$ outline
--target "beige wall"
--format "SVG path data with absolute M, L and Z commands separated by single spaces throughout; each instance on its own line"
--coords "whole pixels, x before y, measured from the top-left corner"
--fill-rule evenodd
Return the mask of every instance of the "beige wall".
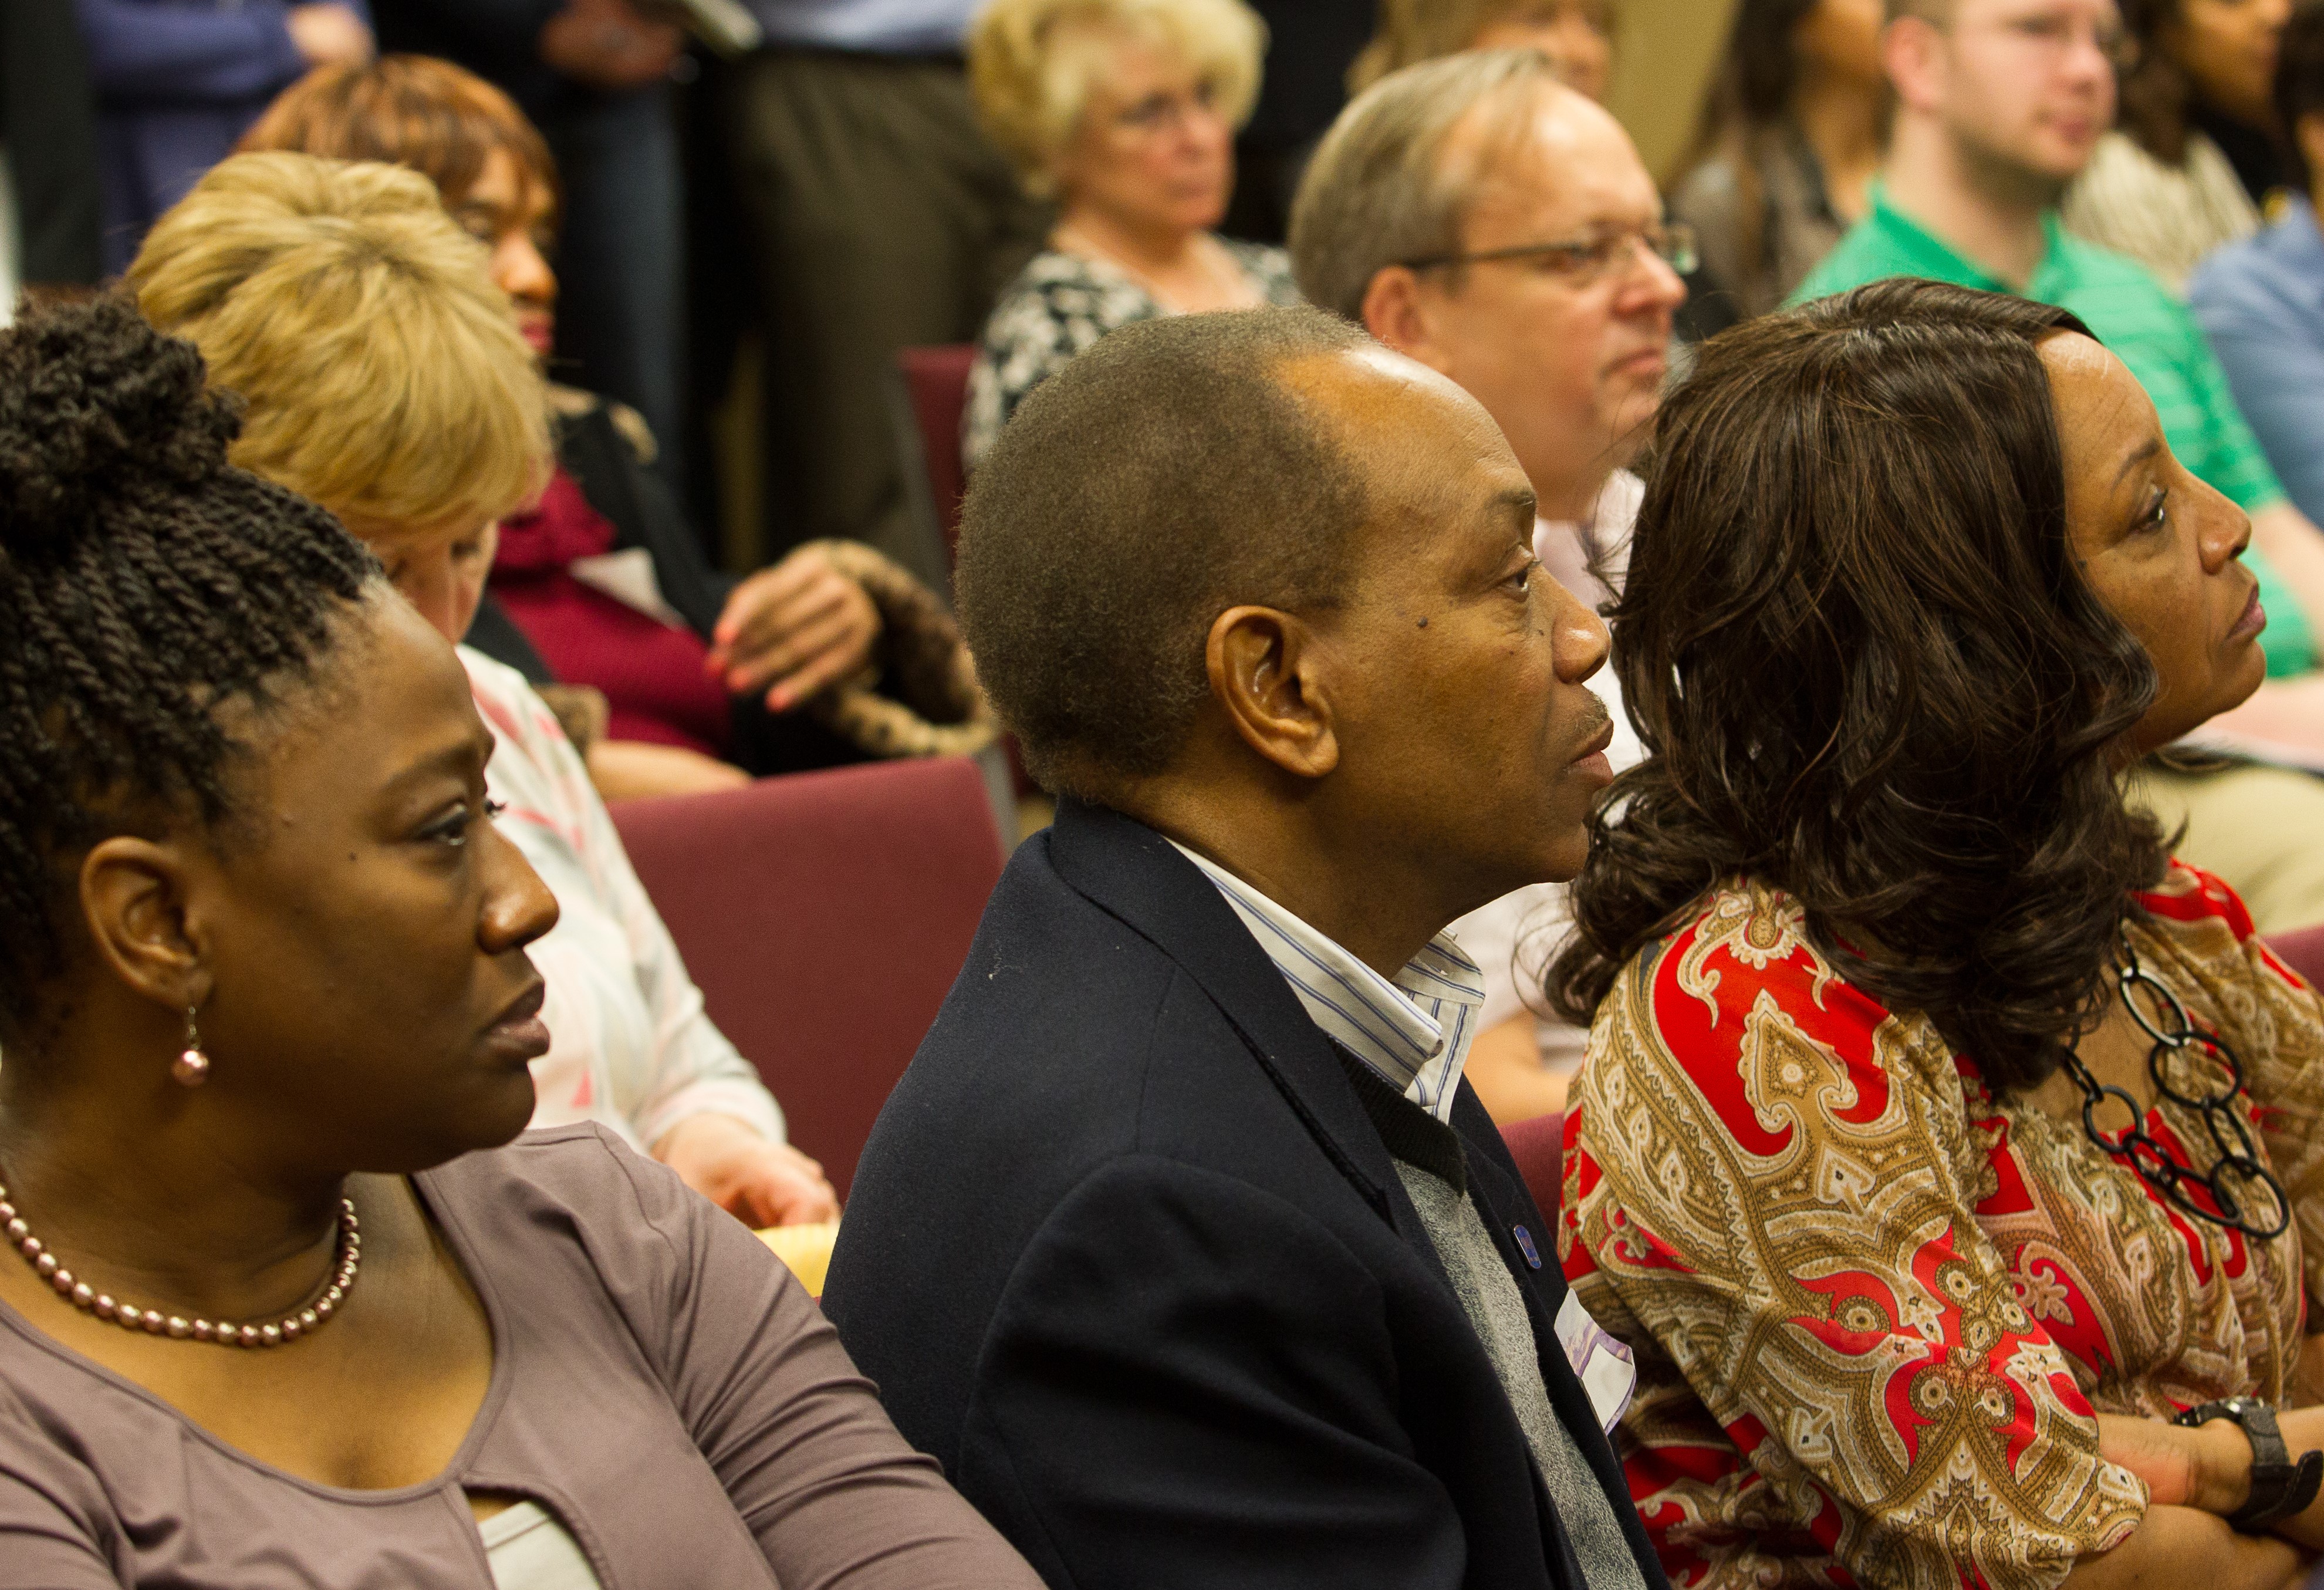
M 1630 130 L 1650 171 L 1664 178 L 1691 133 L 1702 88 L 1723 40 L 1734 0 L 1617 0 L 1620 21 L 1615 81 L 1609 98 L 1610 106 Z

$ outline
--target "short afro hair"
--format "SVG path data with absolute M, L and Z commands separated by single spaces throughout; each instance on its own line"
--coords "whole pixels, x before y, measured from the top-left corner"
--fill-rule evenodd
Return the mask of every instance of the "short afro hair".
M 1286 365 L 1370 346 L 1363 331 L 1314 308 L 1285 308 L 1175 317 L 1127 326 L 1096 344 L 1028 395 L 981 464 L 966 498 L 956 582 L 960 618 L 984 687 L 1020 743 L 1028 772 L 1053 791 L 1100 798 L 1120 781 L 1165 771 L 1207 694 L 1206 635 L 1218 613 L 1244 603 L 1312 612 L 1341 599 L 1353 541 L 1369 513 L 1361 467 L 1345 451 L 1330 420 L 1280 379 Z

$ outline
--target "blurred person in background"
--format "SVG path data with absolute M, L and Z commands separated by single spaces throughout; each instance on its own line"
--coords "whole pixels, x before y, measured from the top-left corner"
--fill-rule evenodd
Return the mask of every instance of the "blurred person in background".
M 146 318 L 202 350 L 212 384 L 237 393 L 247 411 L 231 460 L 321 504 L 376 552 L 397 587 L 448 642 L 463 639 L 480 598 L 496 519 L 535 496 L 552 465 L 544 385 L 508 300 L 484 271 L 484 248 L 452 222 L 427 179 L 401 168 L 278 153 L 233 156 L 154 226 L 128 278 Z M 710 1021 L 676 948 L 634 873 L 582 762 L 546 705 L 516 671 L 461 646 L 458 656 L 497 745 L 485 772 L 494 799 L 510 807 L 506 831 L 558 898 L 560 919 L 533 952 L 548 985 L 549 1052 L 534 1062 L 540 1126 L 593 1120 L 675 1169 L 688 1184 L 754 1226 L 825 1220 L 838 1210 L 819 1167 L 786 1143 L 782 1114 L 752 1068 Z
M 1665 380 L 1688 248 L 1684 234 L 1664 227 L 1659 195 L 1627 134 L 1604 109 L 1562 83 L 1556 65 L 1536 51 L 1462 52 L 1389 75 L 1348 106 L 1311 162 L 1295 208 L 1291 245 L 1300 284 L 1314 302 L 1362 325 L 1380 342 L 1444 374 L 1480 402 L 1508 439 L 1538 500 L 1533 544 L 1543 569 L 1592 611 L 1619 596 L 1640 484 L 1625 467 L 1650 437 Z M 1587 1032 L 1543 1012 L 1540 973 L 1567 917 L 1563 884 L 1530 885 L 1463 918 L 1452 929 L 1484 976 L 1485 999 L 1466 1073 L 1497 1120 L 1515 1121 L 1560 1110 Z M 1605 673 L 1591 680 L 1617 726 L 1608 759 L 1618 772 L 1639 753 Z
M 1881 158 L 1888 91 L 1879 53 L 1881 0 L 1740 0 L 1670 196 L 1671 214 L 1694 227 L 1705 281 L 1745 318 L 1773 310 L 1868 208 L 1868 187 Z
M 1225 214 L 1233 184 L 1232 136 L 1256 100 L 1265 35 L 1258 18 L 1239 0 L 993 0 L 978 16 L 969 41 L 970 76 L 979 115 L 992 141 L 1011 158 L 1028 193 L 1054 204 L 1058 216 L 1046 245 L 1004 291 L 982 333 L 964 418 L 964 456 L 973 468 L 1026 394 L 1094 341 L 1124 325 L 1165 315 L 1297 302 L 1288 262 L 1282 250 L 1222 240 L 1211 231 Z
M 2324 523 L 2324 235 L 2319 235 L 2317 205 L 2324 200 L 2324 8 L 2306 6 L 2294 13 L 2282 37 L 2274 95 L 2279 123 L 2286 130 L 2298 192 L 2286 197 L 2278 219 L 2253 238 L 2221 248 L 2198 268 L 2190 285 L 2190 305 L 2221 361 L 2235 395 L 2294 504 L 2313 521 Z
M 375 53 L 365 0 L 285 5 L 282 0 L 75 0 L 99 106 L 97 131 L 103 194 L 103 263 L 106 275 L 118 274 L 134 255 L 146 227 L 220 160 L 280 88 L 318 64 L 365 62 Z
M 991 737 L 965 653 L 941 601 L 893 563 L 857 543 L 816 543 L 739 582 L 713 569 L 669 485 L 649 467 L 659 441 L 628 408 L 568 386 L 550 386 L 558 461 L 540 502 L 502 519 L 488 587 L 466 643 L 521 672 L 562 709 L 578 687 L 604 696 L 602 715 L 583 702 L 561 714 L 607 799 L 729 788 L 745 777 L 885 755 L 973 753 Z M 541 136 L 500 89 L 447 61 L 394 55 L 367 66 L 319 69 L 285 92 L 244 138 L 241 147 L 406 164 L 431 179 L 451 216 L 488 249 L 492 279 L 512 300 L 526 339 L 544 356 L 568 312 L 550 264 L 559 223 L 558 172 Z
M 2284 195 L 2292 182 L 2271 98 L 2280 36 L 2293 10 L 2293 0 L 2123 0 L 2124 31 L 2118 58 L 2118 129 L 2104 137 L 2064 200 L 2062 217 L 2070 231 L 2147 264 L 2175 292 L 2184 292 L 2190 270 L 2215 248 L 2254 233 L 2266 208 Z
M 1350 69 L 1351 93 L 1360 93 L 1394 70 L 1445 55 L 1470 50 L 1535 49 L 1550 58 L 1568 85 L 1602 104 L 1611 87 L 1616 20 L 1610 0 L 1380 0 L 1376 35 Z
M 2066 231 L 2056 207 L 2113 120 L 2118 25 L 2112 0 L 1892 0 L 1882 57 L 1896 97 L 1888 153 L 1868 214 L 1794 291 L 1796 303 L 1890 275 L 1923 276 L 2030 298 L 2071 310 L 2126 364 L 2154 402 L 2173 453 L 2192 474 L 2250 513 L 2254 532 L 2246 560 L 2257 577 L 2270 621 L 2260 637 L 2270 679 L 2248 702 L 2206 723 L 2206 741 L 2301 764 L 2324 755 L 2324 676 L 2316 672 L 2324 609 L 2324 534 L 2287 499 L 2193 318 L 2146 267 Z M 2264 764 L 2196 772 L 2150 764 L 2142 770 L 2147 797 L 2168 827 L 2190 824 L 2179 854 L 2233 884 L 2269 933 L 2324 920 L 2323 785 L 2306 774 Z
M 983 134 L 972 105 L 961 51 L 980 0 L 742 0 L 765 30 L 766 44 L 717 74 L 724 146 L 746 231 L 761 342 L 763 480 L 771 555 L 819 538 L 865 541 L 933 583 L 945 578 L 940 554 L 907 499 L 891 391 L 899 347 L 973 341 L 1003 286 L 1040 246 L 1051 217 L 1023 191 L 1009 162 Z
M 101 279 L 101 199 L 94 96 L 86 44 L 78 30 L 72 0 L 14 0 L 0 8 L 0 191 L 5 198 L 0 215 L 0 324 L 12 313 L 18 288 L 87 288 Z
M 540 130 L 554 159 L 558 199 L 557 263 L 566 313 L 558 319 L 551 373 L 558 379 L 611 397 L 641 412 L 667 457 L 682 451 L 685 262 L 683 171 L 673 106 L 672 72 L 684 54 L 686 37 L 667 13 L 625 0 L 372 0 L 381 50 L 450 59 L 505 89 Z
M 1237 176 L 1229 211 L 1219 229 L 1234 237 L 1279 245 L 1286 235 L 1289 212 L 1299 176 L 1314 147 L 1348 98 L 1348 67 L 1373 35 L 1377 0 L 1248 0 L 1268 31 L 1268 56 L 1257 103 L 1237 139 Z

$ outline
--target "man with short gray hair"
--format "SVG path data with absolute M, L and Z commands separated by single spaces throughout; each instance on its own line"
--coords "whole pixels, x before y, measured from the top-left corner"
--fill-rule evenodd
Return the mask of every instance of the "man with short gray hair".
M 1585 604 L 1599 608 L 1618 595 L 1640 485 L 1623 467 L 1650 436 L 1692 245 L 1682 229 L 1663 226 L 1660 197 L 1628 135 L 1603 108 L 1563 84 L 1545 57 L 1515 51 L 1471 52 L 1416 65 L 1385 78 L 1345 109 L 1310 163 L 1295 207 L 1290 240 L 1298 282 L 1309 300 L 1366 327 L 1377 339 L 1449 377 L 1481 402 L 1508 438 L 1542 504 L 1536 550 L 1545 567 Z M 1544 884 L 1462 921 L 1455 932 L 1486 973 L 1488 999 L 1469 1075 L 1497 1119 L 1523 1119 L 1559 1111 L 1587 1034 L 1545 1013 L 1539 996 L 1541 963 L 1567 920 L 1563 887 Z M 1609 673 L 1595 685 L 1615 711 L 1617 771 L 1637 756 Z

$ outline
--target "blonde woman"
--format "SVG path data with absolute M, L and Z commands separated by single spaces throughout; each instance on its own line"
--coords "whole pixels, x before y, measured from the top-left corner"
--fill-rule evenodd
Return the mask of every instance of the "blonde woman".
M 237 156 L 215 168 L 152 229 L 127 278 L 147 319 L 198 347 L 215 384 L 237 393 L 248 407 L 231 461 L 324 504 L 377 553 L 398 587 L 447 639 L 458 642 L 475 615 L 493 556 L 496 520 L 534 496 L 549 467 L 547 393 L 509 302 L 484 273 L 484 248 L 448 217 L 427 179 L 401 168 L 269 153 Z M 689 1185 L 754 1225 L 822 1220 L 837 1213 L 835 1195 L 816 1164 L 785 1143 L 782 1114 L 751 1067 L 711 1022 L 669 936 L 633 873 L 584 764 L 545 705 L 516 671 L 462 645 L 459 658 L 498 745 L 488 770 L 493 797 L 510 807 L 503 828 L 558 897 L 561 920 L 532 951 L 549 985 L 544 1017 L 556 1041 L 534 1065 L 538 1126 L 595 1121 L 673 1168 Z
M 1059 215 L 1047 244 L 1005 291 L 988 321 L 972 377 L 964 429 L 964 454 L 973 467 L 1026 394 L 1081 351 L 1120 326 L 1169 315 L 1299 301 L 1282 251 L 1223 240 L 1213 235 L 1232 192 L 1232 137 L 1256 101 L 1266 30 L 1240 0 L 994 0 L 975 20 L 968 43 L 970 78 L 980 117 L 1031 194 L 1054 200 Z
M 1359 93 L 1391 72 L 1422 61 L 1467 51 L 1532 48 L 1551 58 L 1565 83 L 1601 104 L 1609 89 L 1613 59 L 1614 17 L 1610 0 L 1381 0 L 1379 32 L 1350 69 L 1350 92 Z

